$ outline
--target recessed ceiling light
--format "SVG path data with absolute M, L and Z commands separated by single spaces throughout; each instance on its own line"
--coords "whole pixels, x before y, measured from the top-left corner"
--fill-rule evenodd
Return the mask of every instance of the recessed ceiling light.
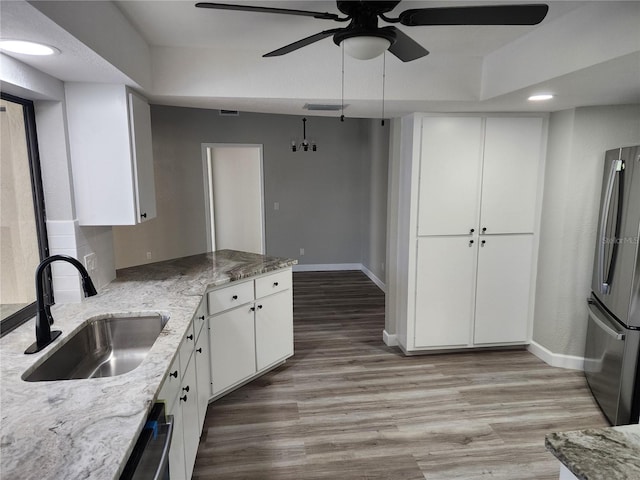
M 42 56 L 52 55 L 61 53 L 60 51 L 54 47 L 34 42 L 19 40 L 14 40 L 4 39 L 0 41 L 0 50 L 20 54 Z
M 555 96 L 551 94 L 536 94 L 538 95 L 533 95 L 528 97 L 529 102 L 530 101 L 544 101 L 552 99 Z

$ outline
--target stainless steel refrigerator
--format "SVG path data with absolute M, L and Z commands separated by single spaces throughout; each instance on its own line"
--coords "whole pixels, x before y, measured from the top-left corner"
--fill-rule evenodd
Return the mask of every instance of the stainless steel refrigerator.
M 588 322 L 585 358 L 585 374 L 592 392 L 603 412 L 613 426 L 638 422 L 640 410 L 640 189 L 640 146 L 614 149 L 606 152 L 596 248 L 592 282 L 592 291 L 588 303 Z

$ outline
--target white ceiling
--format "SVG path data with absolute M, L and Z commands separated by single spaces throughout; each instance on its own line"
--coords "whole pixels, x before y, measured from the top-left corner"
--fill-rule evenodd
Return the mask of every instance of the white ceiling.
M 263 112 L 303 114 L 304 103 L 341 103 L 341 50 L 329 38 L 279 58 L 261 58 L 264 53 L 326 29 L 345 26 L 332 21 L 285 15 L 194 8 L 195 1 L 39 2 L 1 0 L 0 36 L 44 41 L 61 49 L 63 54 L 42 60 L 16 55 L 19 60 L 64 81 L 124 82 L 143 90 L 154 103 Z M 538 26 L 399 27 L 432 53 L 407 64 L 390 55 L 386 57 L 385 115 L 396 116 L 415 111 L 518 111 L 557 110 L 585 105 L 640 103 L 640 2 L 587 2 L 551 1 L 548 17 Z M 381 115 L 382 59 L 361 61 L 345 59 L 344 93 L 348 116 L 375 117 Z M 334 1 L 254 1 L 234 3 L 339 13 Z M 433 6 L 520 3 L 516 1 L 427 2 L 403 0 L 389 17 L 406 9 Z M 549 104 L 533 105 L 525 97 L 540 90 L 557 94 Z

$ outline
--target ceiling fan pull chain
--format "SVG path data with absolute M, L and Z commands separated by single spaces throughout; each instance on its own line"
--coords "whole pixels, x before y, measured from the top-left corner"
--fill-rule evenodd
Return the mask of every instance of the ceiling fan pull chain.
M 345 42 L 341 43 L 342 55 L 342 67 L 341 86 L 341 114 L 340 121 L 344 123 L 344 68 L 344 43 Z
M 385 88 L 386 66 L 386 51 L 382 54 L 383 59 L 383 63 L 382 82 L 382 107 L 381 126 L 385 126 Z

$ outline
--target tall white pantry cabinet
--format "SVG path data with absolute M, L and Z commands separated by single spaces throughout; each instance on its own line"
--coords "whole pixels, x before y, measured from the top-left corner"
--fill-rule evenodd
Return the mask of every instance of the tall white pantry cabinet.
M 399 212 L 390 227 L 390 279 L 394 287 L 390 288 L 388 314 L 395 323 L 398 344 L 407 353 L 528 344 L 531 338 L 539 223 L 546 147 L 547 118 L 542 116 L 495 115 L 440 115 L 414 114 L 401 119 L 393 143 L 391 178 L 396 187 L 391 192 L 391 211 Z

